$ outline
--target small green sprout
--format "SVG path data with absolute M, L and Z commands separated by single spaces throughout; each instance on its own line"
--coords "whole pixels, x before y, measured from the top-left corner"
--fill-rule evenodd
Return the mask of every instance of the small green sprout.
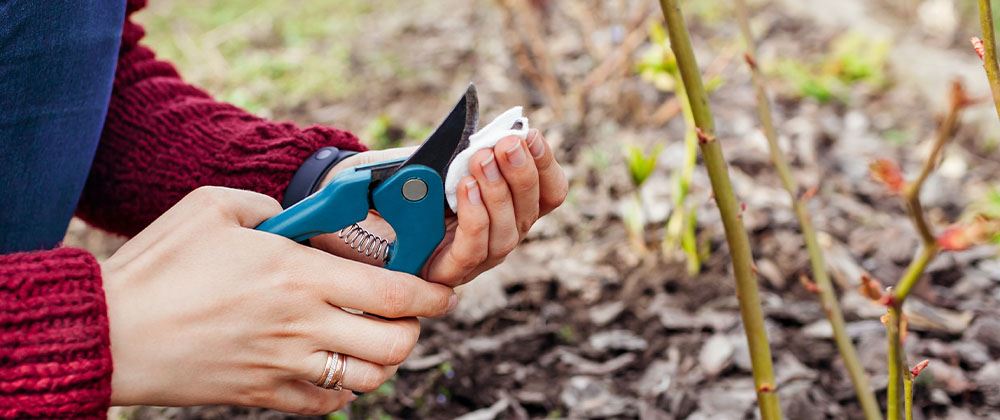
M 637 189 L 641 187 L 653 172 L 655 170 L 658 157 L 662 150 L 662 145 L 656 145 L 652 151 L 647 153 L 640 147 L 633 145 L 628 145 L 625 152 L 627 165 L 633 184 Z
M 884 40 L 874 40 L 854 32 L 836 37 L 831 43 L 829 53 L 821 59 L 819 65 L 809 65 L 803 61 L 792 59 L 778 60 L 772 72 L 790 84 L 799 97 L 811 98 L 821 103 L 825 103 L 835 100 L 842 102 L 846 101 L 849 88 L 857 84 L 864 84 L 876 90 L 884 88 L 888 84 L 885 70 L 889 44 Z

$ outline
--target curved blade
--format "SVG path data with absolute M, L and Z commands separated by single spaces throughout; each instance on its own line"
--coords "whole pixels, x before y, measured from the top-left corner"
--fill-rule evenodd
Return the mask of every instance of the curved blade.
M 478 96 L 474 85 L 470 84 L 463 96 L 444 120 L 427 139 L 416 152 L 403 163 L 401 167 L 413 164 L 425 165 L 435 170 L 443 180 L 454 156 L 469 146 L 469 137 L 475 132 L 478 121 Z

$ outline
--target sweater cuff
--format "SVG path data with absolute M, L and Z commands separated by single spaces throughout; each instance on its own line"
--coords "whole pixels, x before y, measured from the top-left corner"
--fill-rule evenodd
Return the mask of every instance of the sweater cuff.
M 112 363 L 107 312 L 99 265 L 92 255 L 80 249 L 60 248 L 49 251 L 0 255 L 0 417 L 85 418 L 105 418 L 110 403 Z

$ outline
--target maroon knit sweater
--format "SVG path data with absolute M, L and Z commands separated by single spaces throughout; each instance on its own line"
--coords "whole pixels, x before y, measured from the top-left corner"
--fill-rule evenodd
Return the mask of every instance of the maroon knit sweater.
M 234 106 L 214 101 L 208 94 L 183 82 L 172 64 L 156 59 L 152 50 L 138 44 L 145 31 L 131 20 L 131 14 L 145 6 L 146 0 L 129 0 L 109 111 L 101 141 L 76 214 L 93 225 L 118 234 L 133 236 L 193 189 L 207 184 L 257 191 L 279 199 L 295 171 L 310 154 L 324 145 L 363 151 L 358 139 L 349 132 L 325 127 L 299 128 L 290 123 L 278 123 L 260 119 Z M 0 417 L 105 418 L 110 399 L 112 366 L 106 309 L 99 265 L 91 254 L 81 249 L 63 248 L 47 251 L 0 255 Z

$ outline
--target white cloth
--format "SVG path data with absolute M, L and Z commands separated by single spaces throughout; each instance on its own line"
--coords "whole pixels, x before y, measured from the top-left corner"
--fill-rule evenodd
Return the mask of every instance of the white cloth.
M 525 140 L 529 130 L 528 118 L 523 116 L 523 108 L 519 106 L 509 109 L 471 136 L 469 146 L 453 158 L 445 180 L 445 194 L 450 207 L 453 211 L 457 211 L 457 199 L 456 195 L 459 182 L 465 177 L 469 175 L 469 164 L 473 155 L 480 150 L 494 147 L 499 140 L 509 136 L 515 136 Z

